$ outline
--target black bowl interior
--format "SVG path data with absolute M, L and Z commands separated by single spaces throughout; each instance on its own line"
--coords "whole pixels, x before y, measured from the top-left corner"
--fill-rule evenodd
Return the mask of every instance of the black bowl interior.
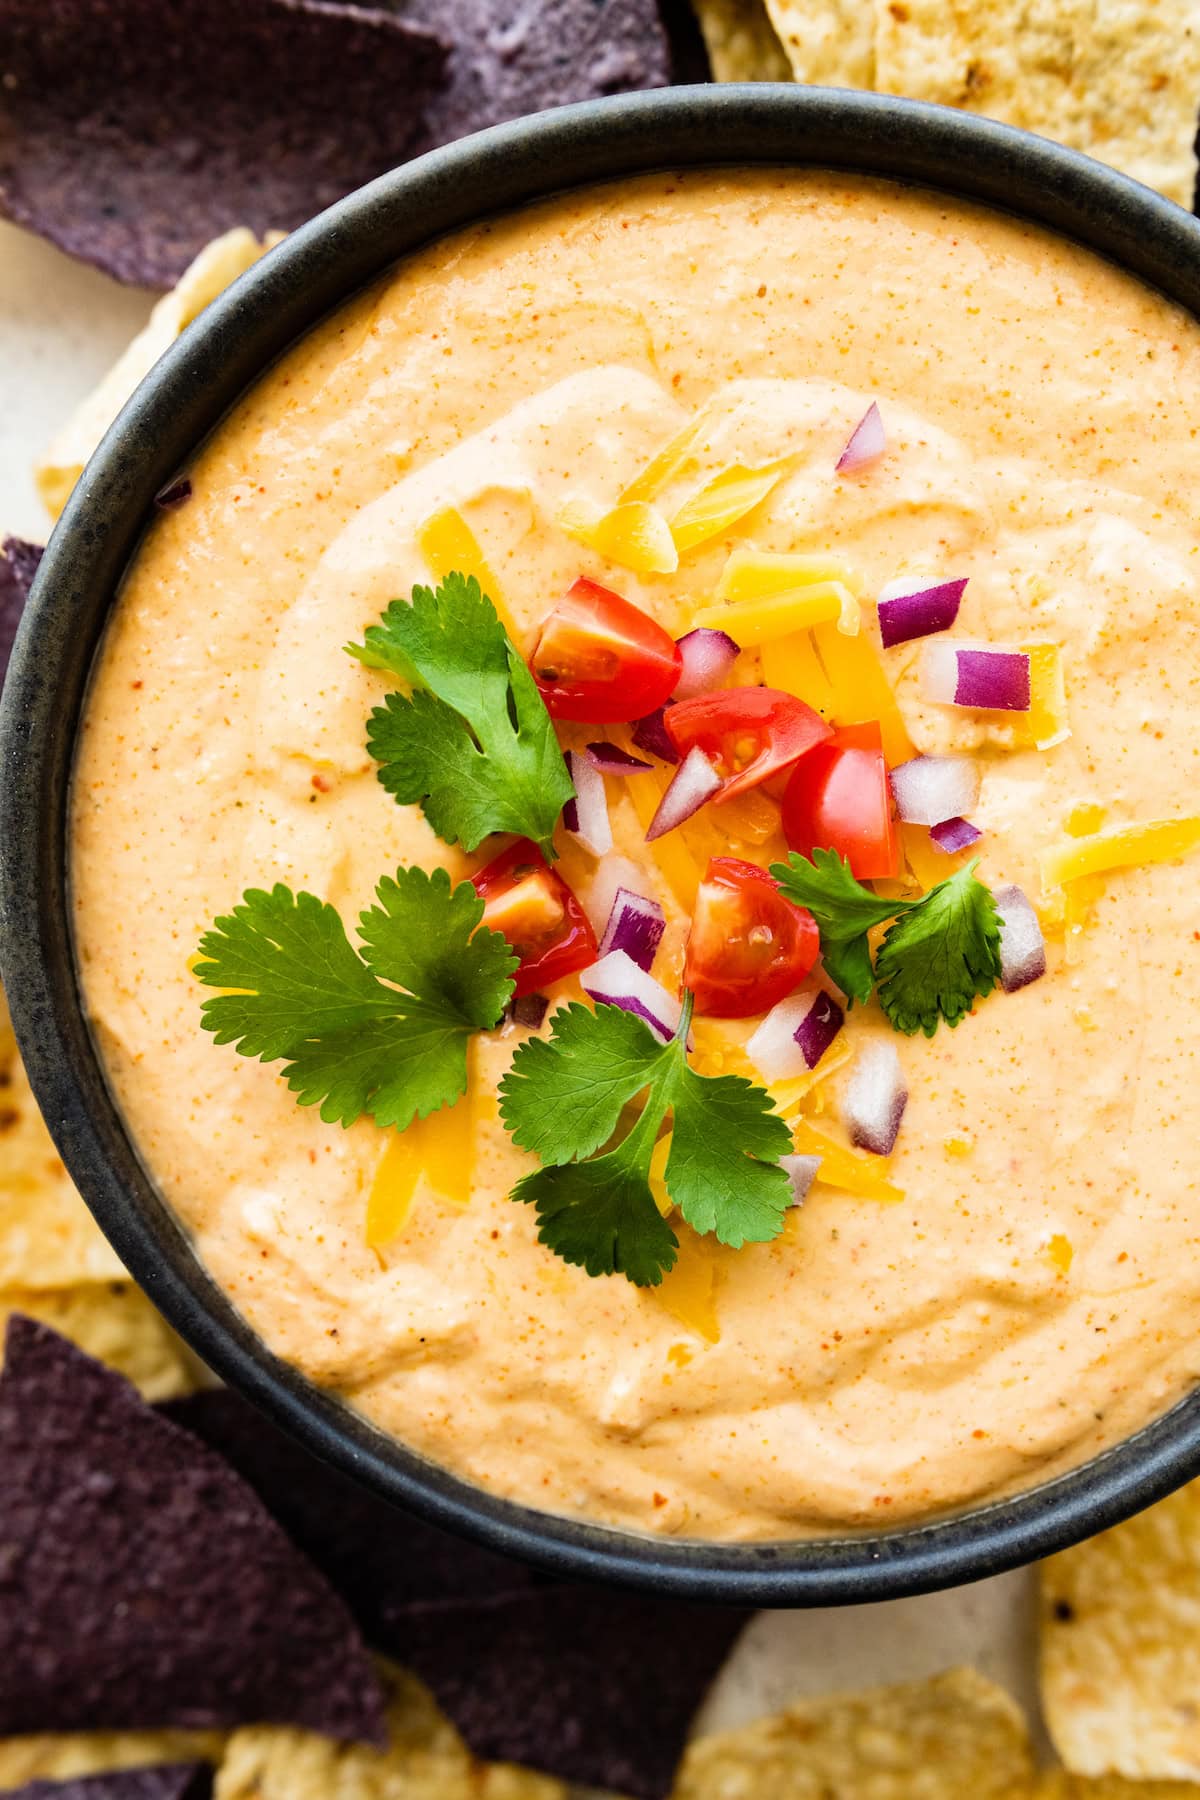
M 482 1492 L 388 1438 L 267 1352 L 207 1274 L 141 1165 L 108 1092 L 77 994 L 66 903 L 65 814 L 76 724 L 111 599 L 159 491 L 262 368 L 333 307 L 408 251 L 474 220 L 580 185 L 660 168 L 748 164 L 806 165 L 884 175 L 994 205 L 1055 229 L 1105 255 L 1200 315 L 1200 223 L 1165 200 L 1084 157 L 979 118 L 871 94 L 763 85 L 676 89 L 591 103 L 488 131 L 380 178 L 297 232 L 208 309 L 142 385 L 90 464 L 51 541 L 21 630 L 0 709 L 0 951 L 15 1026 L 38 1098 L 69 1169 L 120 1257 L 174 1325 L 210 1366 L 310 1448 L 387 1498 L 441 1525 L 558 1572 L 726 1603 L 793 1606 L 883 1599 L 966 1581 L 1027 1562 L 1118 1521 L 1200 1472 L 1200 1395 L 1188 1398 L 1140 1433 L 1076 1471 L 1026 1494 L 916 1527 L 816 1541 L 739 1544 L 657 1540 L 535 1512 Z

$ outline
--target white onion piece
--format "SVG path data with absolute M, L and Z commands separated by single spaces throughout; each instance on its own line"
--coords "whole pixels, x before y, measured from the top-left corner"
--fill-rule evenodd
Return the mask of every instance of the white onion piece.
M 694 746 L 680 764 L 665 793 L 645 835 L 645 841 L 652 842 L 674 829 L 691 817 L 722 785 L 720 776 L 699 746 Z
M 1000 940 L 1001 986 L 1006 993 L 1012 993 L 1042 977 L 1047 972 L 1044 938 L 1035 909 L 1022 890 L 1016 886 L 1009 886 L 995 891 L 994 898 L 1000 922 Z
M 921 694 L 930 701 L 975 709 L 1026 712 L 1030 709 L 1030 656 L 1018 647 L 960 640 L 931 643 L 925 649 L 921 672 Z
M 792 1188 L 791 1206 L 798 1206 L 804 1201 L 816 1177 L 822 1160 L 821 1156 L 792 1154 L 783 1156 L 778 1161 L 788 1175 Z
M 730 671 L 740 652 L 740 647 L 728 633 L 714 628 L 696 628 L 677 640 L 682 659 L 681 674 L 673 693 L 675 700 L 688 699 L 716 688 Z
M 868 1042 L 859 1052 L 843 1096 L 842 1116 L 853 1145 L 879 1155 L 890 1155 L 895 1145 L 908 1097 L 908 1093 L 895 1043 L 879 1037 Z
M 679 1025 L 681 1016 L 681 1003 L 621 950 L 613 950 L 582 972 L 579 977 L 582 988 L 593 999 L 619 1007 L 640 1017 L 663 1042 L 670 1041 Z
M 606 854 L 614 847 L 603 777 L 585 755 L 567 751 L 565 758 L 569 773 L 576 789 L 576 798 L 564 807 L 564 825 L 583 847 L 597 858 Z
M 609 854 L 597 864 L 589 882 L 579 884 L 577 891 L 598 940 L 605 932 L 617 892 L 623 887 L 637 893 L 647 887 L 647 873 L 631 860 L 618 854 Z
M 746 1053 L 767 1083 L 782 1081 L 807 1074 L 815 1066 L 841 1028 L 844 1018 L 841 1008 L 824 989 L 805 988 L 789 996 L 771 1009 L 746 1043 Z
M 625 951 L 642 970 L 649 970 L 665 930 L 665 913 L 658 903 L 623 886 L 617 891 L 599 948 L 601 958 L 613 950 Z
M 890 774 L 891 786 L 901 821 L 934 827 L 951 818 L 962 817 L 975 807 L 980 791 L 980 772 L 972 759 L 960 756 L 918 756 L 893 768 Z
M 842 452 L 836 465 L 836 473 L 841 474 L 852 472 L 878 459 L 886 450 L 886 434 L 877 403 L 872 402 L 866 413 L 856 427 Z

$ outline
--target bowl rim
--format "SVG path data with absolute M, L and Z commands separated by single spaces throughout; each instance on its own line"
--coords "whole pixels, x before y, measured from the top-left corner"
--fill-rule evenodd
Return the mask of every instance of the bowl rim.
M 216 1373 L 308 1448 L 385 1499 L 439 1526 L 556 1573 L 697 1600 L 753 1607 L 875 1602 L 966 1582 L 1023 1565 L 1120 1521 L 1200 1473 L 1200 1389 L 1102 1455 L 1028 1492 L 880 1532 L 771 1542 L 659 1539 L 502 1500 L 389 1438 L 269 1352 L 209 1276 L 145 1173 L 106 1087 L 78 994 L 69 935 L 65 819 L 75 736 L 90 667 L 120 576 L 152 513 L 153 498 L 242 393 L 304 331 L 396 260 L 457 229 L 558 193 L 652 171 L 744 165 L 809 167 L 880 176 L 993 207 L 1082 243 L 1200 316 L 1200 220 L 1123 175 L 1063 147 L 973 115 L 876 94 L 769 83 L 663 89 L 584 103 L 486 130 L 383 175 L 292 234 L 205 310 L 141 383 L 91 460 L 52 536 L 25 612 L 0 705 L 0 957 L 15 1031 L 38 1099 L 65 1164 L 120 1258 L 174 1326 Z

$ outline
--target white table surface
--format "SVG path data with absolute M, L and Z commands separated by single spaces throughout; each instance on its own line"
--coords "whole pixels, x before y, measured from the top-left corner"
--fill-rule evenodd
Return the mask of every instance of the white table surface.
M 1035 1720 L 1032 1579 L 1021 1572 L 939 1595 L 866 1607 L 765 1614 L 753 1621 L 710 1697 L 700 1722 L 705 1730 L 732 1726 L 778 1708 L 800 1695 L 915 1678 L 958 1664 L 970 1664 L 1009 1687 Z M 153 297 L 118 285 L 28 234 L 0 221 L 0 530 L 43 542 L 49 525 L 31 479 L 32 458 L 146 319 Z

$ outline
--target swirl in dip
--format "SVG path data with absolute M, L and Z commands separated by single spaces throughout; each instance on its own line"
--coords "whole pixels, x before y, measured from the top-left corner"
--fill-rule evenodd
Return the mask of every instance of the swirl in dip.
M 157 518 L 127 576 L 99 658 L 79 744 L 71 825 L 75 928 L 84 993 L 113 1089 L 148 1167 L 214 1275 L 269 1346 L 418 1451 L 502 1496 L 639 1530 L 722 1539 L 798 1536 L 910 1519 L 1030 1485 L 1079 1463 L 1160 1413 L 1196 1381 L 1200 1283 L 1194 1137 L 1200 941 L 1190 838 L 1112 839 L 1122 824 L 1187 816 L 1198 776 L 1197 325 L 1083 249 L 988 211 L 880 183 L 807 173 L 749 171 L 642 180 L 568 197 L 439 243 L 348 304 L 271 369 L 196 456 L 189 502 Z M 383 789 L 366 746 L 366 717 L 398 683 L 342 653 L 396 598 L 462 564 L 472 542 L 484 584 L 527 657 L 547 616 L 581 574 L 612 588 L 678 637 L 713 610 L 732 553 L 805 553 L 839 567 L 860 606 L 857 638 L 827 621 L 747 646 L 724 683 L 786 687 L 841 726 L 878 720 L 889 765 L 923 754 L 970 759 L 979 879 L 1027 895 L 1045 933 L 1045 974 L 925 1036 L 894 1031 L 876 999 L 852 1009 L 810 1079 L 771 1082 L 747 1047 L 762 1017 L 695 1017 L 694 1067 L 759 1080 L 785 1110 L 799 1149 L 827 1146 L 824 1171 L 772 1240 L 731 1249 L 678 1223 L 679 1263 L 658 1288 L 584 1272 L 538 1241 L 538 1218 L 508 1192 L 537 1162 L 505 1132 L 496 1095 L 518 1044 L 551 1034 L 554 1006 L 582 997 L 577 971 L 546 986 L 552 1010 L 541 1027 L 508 1021 L 471 1039 L 467 1098 L 399 1134 L 362 1117 L 346 1130 L 297 1104 L 280 1073 L 202 1031 L 194 954 L 202 933 L 250 888 L 306 889 L 354 921 L 398 864 L 475 874 L 508 840 L 464 854 Z M 675 996 L 707 859 L 781 862 L 780 778 L 645 841 L 672 768 L 653 758 L 650 772 L 604 776 L 614 848 L 597 857 L 559 826 L 557 868 L 602 934 L 619 883 L 658 904 L 667 918 L 652 977 Z M 643 486 L 662 520 L 728 470 L 777 472 L 766 496 L 657 573 L 593 525 L 703 408 L 688 454 Z M 929 647 L 961 643 L 1043 649 L 1026 711 L 954 704 L 929 676 Z M 875 601 L 895 582 L 918 588 L 967 579 L 951 629 L 882 649 Z M 909 1097 L 890 1157 L 853 1147 L 856 1070 L 895 1063 Z M 912 822 L 892 826 L 902 861 L 883 894 L 914 898 L 965 864 Z M 835 465 L 872 402 L 887 436 L 858 469 Z M 612 724 L 560 724 L 564 749 L 631 737 Z M 819 963 L 805 986 L 843 999 Z

